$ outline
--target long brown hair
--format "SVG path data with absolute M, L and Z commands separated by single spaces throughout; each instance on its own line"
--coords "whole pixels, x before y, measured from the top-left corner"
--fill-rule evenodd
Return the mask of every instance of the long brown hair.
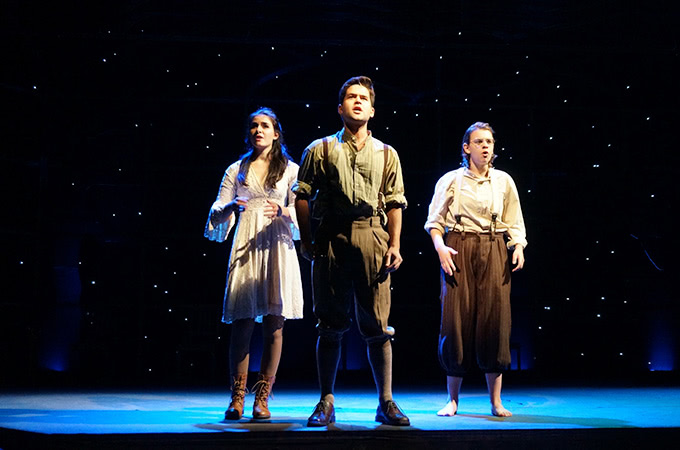
M 255 152 L 250 139 L 250 126 L 254 118 L 259 115 L 265 115 L 270 118 L 275 131 L 278 133 L 279 137 L 273 141 L 272 147 L 270 151 L 270 161 L 267 175 L 265 181 L 265 188 L 273 189 L 276 184 L 282 177 L 285 171 L 289 161 L 293 159 L 288 155 L 287 150 L 283 137 L 282 128 L 277 116 L 272 109 L 265 107 L 261 107 L 249 115 L 248 121 L 246 127 L 246 135 L 245 139 L 246 151 L 242 156 L 237 179 L 242 185 L 247 185 L 246 179 L 250 164 L 255 159 Z

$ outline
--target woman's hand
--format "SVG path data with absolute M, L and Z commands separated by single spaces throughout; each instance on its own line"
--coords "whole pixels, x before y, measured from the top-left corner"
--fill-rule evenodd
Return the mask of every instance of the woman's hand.
M 230 202 L 225 206 L 225 210 L 228 210 L 233 213 L 237 211 L 242 212 L 246 209 L 248 199 L 244 197 L 236 197 Z
M 290 215 L 288 209 L 279 204 L 273 200 L 267 199 L 267 203 L 264 208 L 264 212 L 263 213 L 265 217 L 272 219 L 275 217 L 288 216 Z
M 515 272 L 522 269 L 524 265 L 525 261 L 523 250 L 523 246 L 519 244 L 516 244 L 512 255 L 512 263 L 514 267 L 511 272 Z

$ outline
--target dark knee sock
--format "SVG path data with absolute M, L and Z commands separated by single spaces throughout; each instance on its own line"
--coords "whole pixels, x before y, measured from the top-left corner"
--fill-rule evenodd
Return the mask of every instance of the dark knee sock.
M 373 373 L 378 395 L 381 402 L 392 399 L 392 355 L 391 340 L 384 341 L 386 342 L 370 343 L 367 346 L 369 359 Z
M 338 339 L 333 339 L 319 335 L 316 351 L 318 375 L 321 392 L 321 398 L 329 394 L 333 394 L 337 370 L 340 357 L 341 347 L 341 341 Z

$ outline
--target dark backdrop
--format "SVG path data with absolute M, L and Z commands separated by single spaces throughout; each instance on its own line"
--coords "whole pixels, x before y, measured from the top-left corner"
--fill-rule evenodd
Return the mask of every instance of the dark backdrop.
M 513 277 L 513 368 L 546 379 L 616 377 L 678 370 L 678 297 L 671 284 L 677 273 L 677 144 L 674 132 L 678 122 L 678 8 L 671 2 L 566 1 L 473 2 L 468 0 L 407 2 L 311 1 L 168 1 L 62 2 L 8 1 L 2 5 L 2 155 L 0 164 L 3 199 L 0 318 L 1 381 L 4 385 L 52 383 L 225 383 L 229 327 L 219 323 L 229 245 L 209 243 L 201 234 L 224 169 L 242 153 L 246 115 L 262 104 L 277 110 L 291 154 L 298 161 L 309 141 L 338 131 L 337 90 L 348 77 L 361 74 L 374 78 L 377 96 L 371 131 L 397 149 L 402 161 L 409 208 L 405 211 L 402 247 L 405 263 L 392 279 L 396 384 L 442 380 L 436 353 L 439 318 L 438 260 L 423 226 L 436 180 L 459 165 L 461 135 L 473 121 L 489 121 L 497 132 L 497 167 L 510 173 L 518 185 L 528 232 L 527 266 Z M 308 295 L 304 320 L 287 322 L 280 380 L 314 380 L 314 320 Z M 361 341 L 354 331 L 347 338 L 341 379 L 367 370 Z M 302 262 L 307 295 L 309 264 Z M 258 345 L 254 344 L 253 369 L 257 369 Z

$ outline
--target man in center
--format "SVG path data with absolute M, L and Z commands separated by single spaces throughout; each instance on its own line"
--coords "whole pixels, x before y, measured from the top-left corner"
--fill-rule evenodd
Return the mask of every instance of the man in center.
M 400 162 L 395 150 L 374 137 L 368 129 L 368 122 L 374 115 L 375 92 L 370 77 L 360 76 L 348 79 L 340 89 L 338 111 L 344 125 L 338 133 L 315 141 L 305 149 L 294 191 L 296 195 L 295 205 L 300 228 L 302 254 L 312 261 L 314 307 L 318 332 L 316 355 L 321 397 L 308 421 L 308 426 L 326 426 L 335 421 L 334 400 L 334 387 L 341 350 L 342 335 L 351 327 L 353 309 L 359 330 L 366 344 L 379 399 L 375 420 L 384 424 L 410 426 L 409 420 L 392 399 L 392 356 L 391 337 L 395 331 L 387 325 L 391 305 L 390 288 L 390 273 L 398 269 L 403 260 L 400 254 L 400 239 L 403 209 L 407 207 Z M 312 237 L 312 221 L 319 224 Z

